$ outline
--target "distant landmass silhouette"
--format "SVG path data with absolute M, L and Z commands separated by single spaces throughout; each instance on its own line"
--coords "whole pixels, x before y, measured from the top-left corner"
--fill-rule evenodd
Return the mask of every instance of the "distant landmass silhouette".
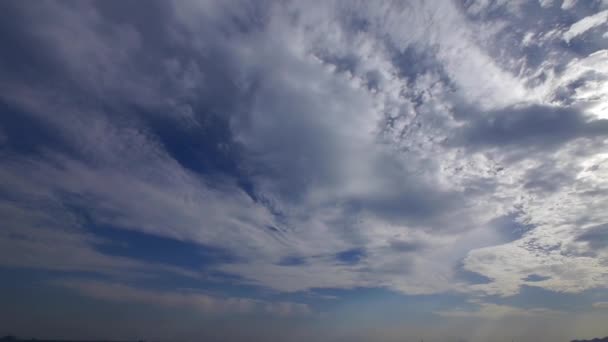
M 50 339 L 21 339 L 11 335 L 0 338 L 0 342 L 144 342 L 143 340 L 135 341 L 126 341 L 104 340 L 72 340 Z M 608 342 L 608 335 L 607 337 L 590 339 L 591 340 L 580 340 L 578 339 L 572 340 L 569 342 Z
M 601 338 L 596 338 L 589 340 L 573 340 L 570 342 L 608 342 L 608 335 L 607 337 Z
M 100 340 L 84 340 L 78 339 L 74 340 L 54 339 L 34 339 L 36 338 L 26 339 L 18 338 L 11 335 L 0 338 L 0 342 L 144 342 L 143 340 L 135 341 L 128 341 L 106 340 L 102 339 Z

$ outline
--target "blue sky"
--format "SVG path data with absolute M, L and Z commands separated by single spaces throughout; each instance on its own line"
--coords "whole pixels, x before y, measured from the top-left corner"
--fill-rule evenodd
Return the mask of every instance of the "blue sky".
M 5 1 L 0 4 L 0 273 L 0 333 L 42 338 L 141 339 L 167 341 L 465 341 L 564 341 L 608 335 L 608 51 L 608 1 L 535 0 L 529 1 L 145 1 Z

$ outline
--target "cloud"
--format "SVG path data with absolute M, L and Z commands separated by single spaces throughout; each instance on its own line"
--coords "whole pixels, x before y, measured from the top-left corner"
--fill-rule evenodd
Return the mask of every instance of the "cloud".
M 551 278 L 547 276 L 543 276 L 535 274 L 532 274 L 523 279 L 524 281 L 533 282 L 541 281 L 550 279 Z
M 465 260 L 465 268 L 470 271 L 477 272 L 491 279 L 490 283 L 474 285 L 471 287 L 483 293 L 494 295 L 507 296 L 516 294 L 523 285 L 537 286 L 554 291 L 576 293 L 590 289 L 603 287 L 605 266 L 600 260 L 588 255 L 586 249 L 573 245 L 569 237 L 573 233 L 563 226 L 559 233 L 554 231 L 555 237 L 551 238 L 546 235 L 551 230 L 547 227 L 541 228 L 537 227 L 520 240 L 500 246 L 477 249 L 470 252 Z M 541 278 L 533 276 L 542 274 Z
M 599 309 L 607 309 L 608 307 L 608 302 L 596 302 L 592 304 L 593 307 Z
M 105 255 L 96 250 L 95 245 L 100 242 L 97 237 L 78 230 L 77 219 L 73 216 L 62 212 L 62 208 L 57 208 L 51 213 L 31 213 L 31 211 L 16 205 L 3 202 L 0 206 L 0 211 L 6 219 L 3 224 L 3 230 L 0 236 L 0 245 L 3 251 L 0 255 L 0 264 L 5 267 L 16 268 L 26 268 L 73 272 L 95 272 L 110 276 L 147 277 L 153 274 L 171 274 L 193 278 L 200 277 L 197 273 L 178 267 L 160 264 L 155 264 L 123 257 Z
M 541 308 L 524 309 L 503 305 L 487 303 L 479 303 L 477 310 L 464 310 L 454 309 L 436 312 L 436 314 L 444 317 L 459 318 L 474 318 L 488 320 L 498 320 L 513 317 L 545 317 L 551 315 L 558 315 L 563 313 L 563 312 Z
M 231 227 L 236 231 L 243 229 L 246 236 L 250 222 L 261 220 L 256 229 L 264 231 L 262 222 L 272 222 L 270 215 L 265 209 L 259 207 L 241 190 L 232 185 L 233 193 L 216 191 L 211 189 L 195 176 L 177 166 L 174 161 L 159 159 L 149 159 L 145 165 L 153 168 L 152 174 L 138 167 L 132 168 L 126 163 L 111 170 L 93 167 L 79 161 L 58 157 L 49 156 L 48 160 L 28 164 L 28 160 L 20 160 L 5 166 L 6 179 L 13 179 L 6 184 L 7 190 L 36 199 L 42 209 L 52 205 L 59 208 L 74 205 L 84 209 L 90 216 L 94 223 L 139 230 L 149 234 L 165 236 L 179 240 L 185 240 L 203 243 L 213 240 L 215 244 L 221 244 L 219 240 L 213 238 L 213 227 Z M 30 185 L 37 184 L 39 189 L 18 187 L 25 182 Z M 147 146 L 141 145 L 136 158 L 141 158 Z M 223 234 L 227 245 L 235 242 L 230 236 Z M 199 231 L 200 223 L 205 221 L 209 228 Z M 214 218 L 227 221 L 223 223 L 210 221 Z M 238 214 L 230 214 L 225 210 L 237 210 Z M 251 212 L 247 213 L 245 207 L 250 207 Z M 139 198 L 145 198 L 146 202 L 141 202 Z M 198 220 L 203 217 L 207 218 L 203 221 Z M 83 223 L 76 222 L 77 227 Z M 197 205 L 204 202 L 204 206 Z M 257 238 L 263 238 L 264 234 Z
M 570 42 L 574 38 L 594 28 L 606 23 L 608 20 L 608 10 L 605 10 L 584 18 L 571 25 L 569 29 L 563 34 L 563 38 L 566 42 Z
M 577 138 L 586 138 L 603 137 L 608 135 L 608 120 L 586 120 L 583 114 L 572 108 L 532 105 L 530 106 L 514 106 L 495 111 L 485 112 L 483 118 L 477 118 L 465 128 L 460 139 L 464 140 L 463 144 L 470 147 L 478 145 L 499 147 L 505 149 L 514 144 L 531 148 L 550 148 Z
M 21 47 L 2 57 L 2 63 L 16 68 L 3 68 L 0 87 L 8 119 L 0 119 L 4 133 L 1 167 L 3 208 L 6 212 L 8 232 L 0 240 L 12 253 L 0 253 L 3 265 L 104 273 L 110 271 L 181 272 L 185 270 L 104 254 L 95 248 L 94 226 L 109 226 L 222 249 L 235 258 L 212 266 L 214 271 L 229 273 L 244 284 L 288 292 L 325 288 L 382 287 L 407 294 L 466 293 L 509 296 L 527 284 L 557 291 L 577 292 L 605 286 L 605 268 L 589 237 L 607 221 L 605 147 L 608 128 L 604 114 L 606 50 L 580 53 L 559 46 L 560 24 L 544 18 L 536 29 L 538 11 L 521 12 L 518 6 L 476 4 L 462 8 L 452 1 L 409 4 L 373 3 L 303 5 L 299 3 L 155 3 L 132 12 L 101 2 L 72 4 L 48 2 L 38 9 L 17 3 L 3 4 L 14 19 L 1 24 L 7 40 Z M 457 277 L 461 266 L 490 280 L 485 284 L 473 284 Z M 154 293 L 119 287 L 128 300 L 149 301 Z M 168 303 L 188 303 L 187 295 L 157 294 Z M 88 285 L 82 288 L 105 296 L 107 285 Z M 505 11 L 504 24 L 489 20 L 491 12 Z M 510 48 L 525 35 L 531 37 L 524 48 Z M 498 315 L 511 309 L 485 307 Z M 59 240 L 64 249 L 53 252 L 50 247 Z
M 593 250 L 604 249 L 608 246 L 608 224 L 591 227 L 584 230 L 577 238 L 578 241 L 583 241 L 588 243 L 588 244 Z
M 587 115 L 600 119 L 606 119 L 605 110 L 605 100 L 608 95 L 608 91 L 604 83 L 608 76 L 608 69 L 604 66 L 608 58 L 608 50 L 598 50 L 582 58 L 576 58 L 570 61 L 566 64 L 566 68 L 562 76 L 556 79 L 555 88 L 550 88 L 553 93 L 551 96 L 556 103 L 575 105 L 586 109 Z
M 266 302 L 254 299 L 230 297 L 222 298 L 191 292 L 172 292 L 143 289 L 117 283 L 110 283 L 86 280 L 67 279 L 56 281 L 54 284 L 74 290 L 86 296 L 103 300 L 124 303 L 135 303 L 178 308 L 190 308 L 208 314 L 216 315 L 239 314 L 267 314 L 279 316 L 307 315 L 311 313 L 310 308 L 305 304 L 286 302 Z
M 564 10 L 569 10 L 573 8 L 576 4 L 579 1 L 577 0 L 563 0 L 561 8 Z

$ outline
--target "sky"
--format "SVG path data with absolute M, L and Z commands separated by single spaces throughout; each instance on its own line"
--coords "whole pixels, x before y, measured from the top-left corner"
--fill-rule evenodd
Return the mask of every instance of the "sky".
M 583 0 L 335 1 L 27 1 L 0 1 L 0 335 L 47 338 L 189 341 L 452 342 L 566 341 L 608 335 L 608 38 L 608 1 Z

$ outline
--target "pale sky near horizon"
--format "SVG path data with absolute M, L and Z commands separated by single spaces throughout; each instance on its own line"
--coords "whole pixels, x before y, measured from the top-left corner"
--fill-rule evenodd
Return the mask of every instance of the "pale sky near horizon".
M 0 336 L 172 341 L 441 341 L 460 342 L 559 341 L 608 336 L 608 0 L 451 1 L 4 1 L 0 3 Z

